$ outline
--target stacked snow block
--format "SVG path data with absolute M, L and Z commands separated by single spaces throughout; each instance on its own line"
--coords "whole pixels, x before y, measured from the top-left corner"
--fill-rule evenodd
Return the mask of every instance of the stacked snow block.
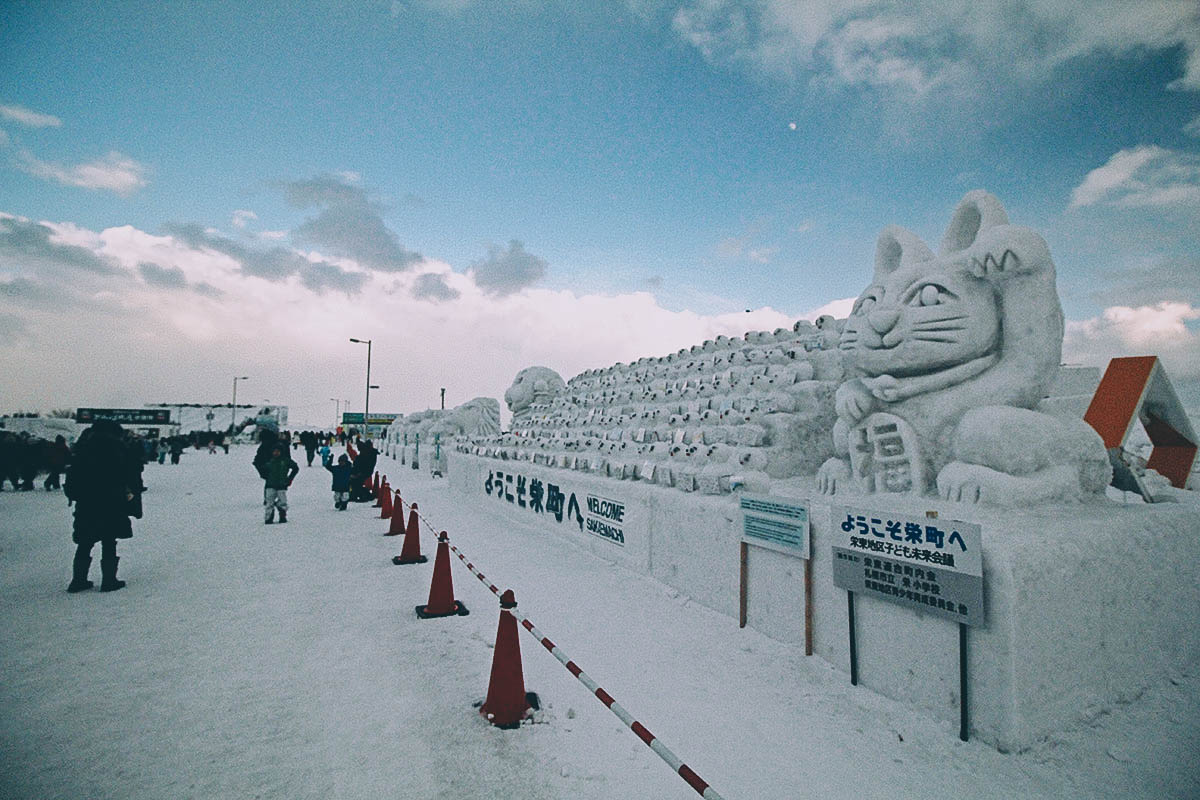
M 519 461 L 708 494 L 724 494 L 740 488 L 766 492 L 772 480 L 812 472 L 829 453 L 831 444 L 812 449 L 812 440 L 827 440 L 834 420 L 833 395 L 843 370 L 830 336 L 805 322 L 792 329 L 747 333 L 744 338 L 719 337 L 669 355 L 585 371 L 566 382 L 566 389 L 515 418 L 509 433 L 458 442 L 458 452 L 505 460 Z

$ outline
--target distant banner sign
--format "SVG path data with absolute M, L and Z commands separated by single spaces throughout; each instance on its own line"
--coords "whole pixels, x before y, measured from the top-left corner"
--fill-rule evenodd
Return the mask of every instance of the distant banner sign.
M 374 425 L 391 425 L 401 414 L 380 414 L 372 413 L 367 424 Z M 358 413 L 344 412 L 342 416 L 342 425 L 360 425 L 364 424 L 364 417 L 362 413 Z
M 985 624 L 980 525 L 961 521 L 920 518 L 847 507 L 833 507 L 833 576 L 834 586 L 916 609 L 972 626 Z
M 620 547 L 625 547 L 626 503 L 593 495 L 585 495 L 582 505 L 577 493 L 555 483 L 512 471 L 489 470 L 483 487 L 487 495 L 535 514 L 544 515 L 560 523 L 576 524 L 581 531 L 594 535 Z
M 78 408 L 76 412 L 76 421 L 82 423 L 90 423 L 100 420 L 106 420 L 124 424 L 148 424 L 159 425 L 170 424 L 170 409 L 153 409 L 139 408 L 131 409 L 109 408 Z
M 743 541 L 758 546 L 805 558 L 810 558 L 811 549 L 808 507 L 789 499 L 759 495 L 743 494 L 740 499 L 740 507 L 743 514 Z

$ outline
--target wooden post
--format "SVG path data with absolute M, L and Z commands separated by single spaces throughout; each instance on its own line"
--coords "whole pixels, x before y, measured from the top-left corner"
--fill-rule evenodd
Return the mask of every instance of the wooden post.
M 748 545 L 744 540 L 740 544 L 740 573 L 739 596 L 739 627 L 743 628 L 747 625 L 748 573 Z
M 811 558 L 805 558 L 804 563 L 805 617 L 805 655 L 810 657 L 813 653 L 813 589 L 812 562 Z

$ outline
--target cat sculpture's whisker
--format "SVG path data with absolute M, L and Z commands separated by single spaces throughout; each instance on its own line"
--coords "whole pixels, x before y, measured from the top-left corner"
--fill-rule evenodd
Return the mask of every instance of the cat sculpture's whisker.
M 935 315 L 927 315 L 913 322 L 914 325 L 918 324 L 944 322 L 964 321 L 968 319 L 968 315 L 959 313 L 952 314 Z
M 938 322 L 932 322 L 928 323 L 915 323 L 912 327 L 914 331 L 958 331 L 969 330 L 968 326 L 964 325 L 946 324 Z

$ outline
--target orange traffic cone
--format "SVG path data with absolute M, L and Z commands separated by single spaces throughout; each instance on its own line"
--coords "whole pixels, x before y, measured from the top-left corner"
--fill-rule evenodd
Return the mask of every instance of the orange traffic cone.
M 439 536 L 431 585 L 428 602 L 426 606 L 416 606 L 415 610 L 418 617 L 424 619 L 457 615 L 466 615 L 470 612 L 463 604 L 455 600 L 453 590 L 447 532 L 442 531 Z
M 394 503 L 388 531 L 383 535 L 388 536 L 395 536 L 404 533 L 403 518 L 403 502 L 399 491 L 396 489 Z
M 500 614 L 487 697 L 480 709 L 480 714 L 495 726 L 503 728 L 515 728 L 529 715 L 530 710 L 539 707 L 536 694 L 525 692 L 516 618 L 509 610 L 517 607 L 514 594 L 510 588 L 502 594 L 500 600 Z
M 385 479 L 380 486 L 381 510 L 380 519 L 391 519 L 393 512 L 393 504 L 391 498 L 391 490 Z
M 418 520 L 418 506 L 414 502 L 410 507 L 410 514 L 401 554 L 393 557 L 392 562 L 397 565 L 403 565 L 421 563 L 425 563 L 428 559 L 420 553 L 419 525 Z
M 370 488 L 375 498 L 375 503 L 373 507 L 380 507 L 381 503 L 380 494 L 381 481 L 380 480 L 380 475 L 377 470 L 374 474 L 373 482 L 370 484 Z

